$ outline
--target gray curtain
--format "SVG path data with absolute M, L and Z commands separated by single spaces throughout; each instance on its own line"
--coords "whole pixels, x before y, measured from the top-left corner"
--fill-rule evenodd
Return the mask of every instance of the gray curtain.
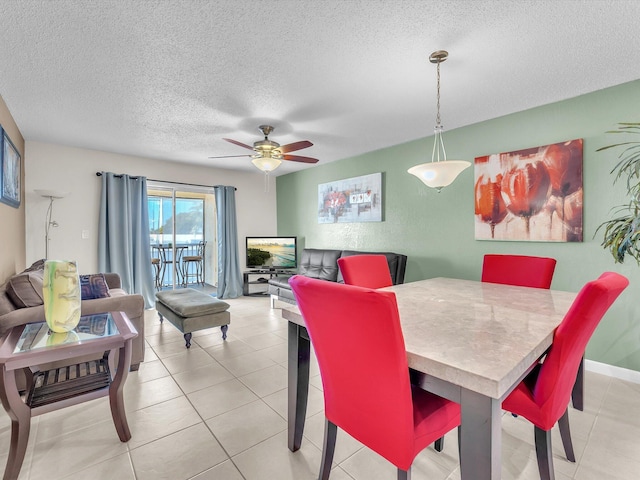
M 236 212 L 235 201 L 235 188 L 231 186 L 214 186 L 216 203 L 218 248 L 218 279 L 217 294 L 218 298 L 235 298 L 242 295 L 243 283 L 239 261 Z
M 135 177 L 124 174 L 116 175 L 110 172 L 102 172 L 102 187 L 99 218 L 98 260 L 100 272 L 114 272 L 120 275 L 123 289 L 130 293 L 137 293 L 143 296 L 146 308 L 152 308 L 155 296 L 151 261 L 146 177 Z

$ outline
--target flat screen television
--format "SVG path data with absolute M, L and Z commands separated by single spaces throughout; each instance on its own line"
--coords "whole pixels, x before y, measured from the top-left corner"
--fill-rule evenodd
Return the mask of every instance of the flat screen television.
M 296 269 L 297 265 L 297 237 L 246 237 L 246 268 L 265 270 Z

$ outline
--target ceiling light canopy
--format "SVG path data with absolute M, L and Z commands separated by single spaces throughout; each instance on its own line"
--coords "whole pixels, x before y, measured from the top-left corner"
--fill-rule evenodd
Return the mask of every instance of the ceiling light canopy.
M 437 64 L 437 108 L 436 125 L 434 129 L 434 141 L 431 162 L 420 164 L 410 168 L 407 172 L 419 178 L 426 186 L 436 189 L 439 193 L 442 188 L 451 184 L 464 169 L 468 168 L 471 164 L 470 162 L 461 160 L 447 160 L 446 152 L 443 139 L 443 127 L 441 123 L 440 110 L 440 63 L 444 62 L 448 56 L 448 51 L 440 50 L 432 53 L 429 58 L 430 62 Z

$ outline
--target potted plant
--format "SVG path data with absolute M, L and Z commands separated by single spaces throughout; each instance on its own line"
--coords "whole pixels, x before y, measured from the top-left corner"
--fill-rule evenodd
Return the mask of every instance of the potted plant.
M 614 183 L 624 177 L 626 181 L 626 187 L 629 198 L 629 204 L 614 207 L 614 218 L 602 223 L 595 232 L 604 229 L 604 238 L 601 245 L 610 251 L 616 263 L 623 263 L 626 255 L 632 256 L 640 265 L 640 140 L 629 140 L 600 148 L 596 151 L 602 151 L 610 149 L 623 147 L 618 157 L 619 161 L 612 170 L 611 173 L 616 175 Z M 605 133 L 617 134 L 640 135 L 640 123 L 618 123 L 618 129 Z

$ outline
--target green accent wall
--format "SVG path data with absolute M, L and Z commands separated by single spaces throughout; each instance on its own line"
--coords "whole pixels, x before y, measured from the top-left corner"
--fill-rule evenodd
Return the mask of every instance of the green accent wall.
M 621 122 L 640 122 L 640 80 L 446 132 L 444 136 L 448 158 L 472 160 L 477 156 L 517 150 L 580 138 L 584 139 L 584 214 L 582 243 L 478 241 L 474 237 L 473 167 L 466 169 L 453 184 L 438 193 L 407 173 L 410 166 L 430 161 L 433 136 L 326 164 L 277 178 L 277 201 L 278 235 L 298 235 L 301 247 L 348 249 L 371 251 L 392 251 L 408 255 L 406 282 L 441 276 L 479 280 L 483 255 L 487 253 L 505 253 L 550 256 L 558 260 L 552 289 L 577 292 L 586 282 L 595 278 L 605 271 L 616 271 L 630 278 L 630 285 L 602 321 L 587 349 L 587 358 L 603 363 L 640 371 L 640 268 L 632 258 L 622 265 L 615 264 L 610 253 L 601 247 L 601 232 L 594 238 L 596 228 L 609 217 L 612 208 L 626 202 L 622 182 L 614 186 L 610 172 L 617 161 L 617 152 L 595 152 L 599 147 L 618 141 L 621 137 L 603 134 Z M 383 221 L 375 223 L 321 224 L 317 222 L 318 184 L 383 171 Z

